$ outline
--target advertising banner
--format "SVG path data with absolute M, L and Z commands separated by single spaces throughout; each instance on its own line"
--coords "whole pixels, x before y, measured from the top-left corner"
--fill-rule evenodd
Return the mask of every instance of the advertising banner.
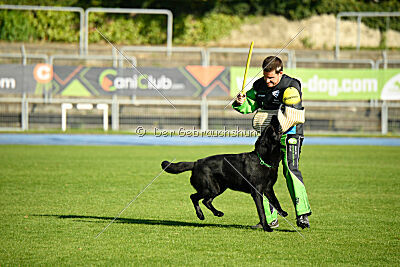
M 33 66 L 11 65 L 0 65 L 0 93 L 21 93 L 25 92 L 30 94 L 43 95 L 84 96 L 116 95 L 133 96 L 158 96 L 200 97 L 204 96 L 213 97 L 229 96 L 230 73 L 229 69 L 222 66 L 212 66 L 208 67 L 196 66 L 189 66 L 178 68 L 139 68 L 139 71 L 132 68 L 102 68 L 78 66 L 53 66 L 46 64 L 31 65 Z
M 400 69 L 374 70 L 370 69 L 290 69 L 283 71 L 290 76 L 299 79 L 302 85 L 303 99 L 306 100 L 367 100 L 371 99 L 392 100 L 400 100 Z M 236 67 L 231 67 L 231 97 L 235 96 L 241 88 L 243 79 L 244 68 Z M 247 77 L 247 90 L 251 88 L 254 81 L 262 76 L 261 68 L 250 68 Z
M 78 66 L 53 66 L 46 64 L 29 65 L 25 66 L 10 64 L 0 65 L 0 94 L 7 94 L 24 93 L 40 95 L 85 96 L 117 95 L 126 96 L 151 96 L 160 97 L 161 95 L 179 97 L 234 97 L 242 87 L 244 68 L 236 67 L 227 68 L 222 66 L 189 66 L 177 68 L 139 68 L 139 71 L 129 68 L 102 68 Z M 369 69 L 288 69 L 283 72 L 300 80 L 302 84 L 303 100 L 367 100 L 371 99 L 392 100 L 400 100 L 400 69 L 373 70 Z M 263 75 L 261 68 L 250 68 L 248 72 L 246 90 L 251 89 L 253 82 Z
M 33 81 L 33 75 L 32 77 L 33 70 L 33 66 L 11 65 L 0 65 L 0 93 L 7 94 L 12 94 L 21 93 L 25 92 L 25 88 L 33 87 L 34 89 L 35 84 Z

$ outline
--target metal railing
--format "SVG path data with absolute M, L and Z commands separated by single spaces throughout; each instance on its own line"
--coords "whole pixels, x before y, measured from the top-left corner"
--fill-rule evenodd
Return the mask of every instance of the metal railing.
M 26 65 L 27 61 L 27 59 L 40 59 L 44 61 L 44 63 L 48 63 L 49 61 L 49 59 L 47 55 L 43 54 L 15 54 L 11 53 L 13 54 L 0 54 L 0 58 L 19 58 L 21 59 L 21 63 L 22 65 Z
M 244 115 L 229 109 L 224 109 L 228 101 L 203 99 L 195 100 L 174 100 L 175 110 L 168 102 L 161 99 L 120 99 L 115 96 L 105 99 L 52 98 L 50 102 L 46 102 L 41 98 L 34 98 L 25 95 L 21 97 L 12 97 L 0 98 L 0 130 L 57 129 L 65 129 L 69 127 L 80 128 L 102 128 L 108 131 L 108 125 L 111 125 L 112 130 L 124 130 L 133 131 L 139 126 L 149 129 L 154 128 L 175 130 L 180 128 L 191 129 L 195 128 L 204 131 L 208 129 L 217 130 L 225 129 L 232 130 L 239 128 L 246 130 L 251 129 L 251 119 L 253 114 Z M 343 132 L 350 133 L 378 133 L 385 134 L 389 132 L 400 133 L 400 102 L 374 101 L 303 101 L 306 109 L 306 122 L 303 126 L 308 133 L 318 132 L 331 133 Z M 107 113 L 111 109 L 111 114 Z
M 26 66 L 26 59 L 41 59 L 46 63 L 53 64 L 53 61 L 57 59 L 66 59 L 77 60 L 81 59 L 96 60 L 113 60 L 113 67 L 122 67 L 125 60 L 114 48 L 112 51 L 112 55 L 85 55 L 63 54 L 58 54 L 49 56 L 45 54 L 26 54 L 23 48 L 21 48 L 21 54 L 12 53 L 10 54 L 0 54 L 0 58 L 21 58 L 21 63 Z M 296 68 L 298 63 L 339 64 L 347 64 L 368 65 L 372 69 L 378 68 L 383 63 L 386 69 L 388 64 L 400 64 L 400 59 L 387 59 L 386 53 L 383 53 L 383 58 L 376 61 L 369 59 L 326 59 L 304 58 L 296 58 L 294 50 L 286 50 L 281 53 L 287 56 L 287 68 Z M 171 55 L 178 53 L 196 53 L 200 55 L 199 62 L 202 66 L 211 66 L 211 54 L 237 53 L 241 53 L 245 54 L 249 51 L 245 48 L 216 48 L 194 47 L 173 47 L 170 49 Z M 126 52 L 164 53 L 168 53 L 168 47 L 152 46 L 123 46 L 119 50 L 126 55 Z M 274 49 L 254 49 L 252 53 L 267 54 L 272 54 L 277 51 Z M 128 58 L 134 66 L 137 66 L 137 60 L 136 56 L 129 55 Z
M 213 53 L 235 53 L 248 54 L 249 51 L 248 48 L 243 48 L 215 47 L 211 47 L 206 49 L 206 58 L 204 59 L 207 63 L 206 67 L 210 65 L 210 60 L 212 52 Z M 278 53 L 279 52 L 284 55 L 286 54 L 288 59 L 287 64 L 287 68 L 292 68 L 292 64 L 294 56 L 294 51 L 285 49 L 283 50 L 278 49 L 262 48 L 255 48 L 252 53 L 255 54 L 268 54 L 277 55 Z
M 335 54 L 335 58 L 338 59 L 340 54 L 340 22 L 342 17 L 357 17 L 357 40 L 356 49 L 359 51 L 360 47 L 361 21 L 362 17 L 388 17 L 386 18 L 395 17 L 400 17 L 400 12 L 340 12 L 337 14 L 336 21 L 336 35 Z M 386 26 L 386 32 L 389 28 L 389 25 L 388 20 Z
M 304 58 L 295 58 L 295 59 L 292 66 L 295 68 L 297 67 L 297 63 L 318 63 L 337 64 L 361 64 L 370 65 L 371 69 L 374 69 L 376 65 L 374 61 L 370 59 L 322 59 Z
M 376 68 L 379 69 L 380 65 L 383 64 L 383 68 L 387 70 L 388 64 L 393 64 L 400 65 L 400 59 L 384 59 L 382 60 L 377 60 L 376 63 Z
M 93 12 L 104 13 L 131 13 L 142 14 L 167 15 L 167 43 L 168 55 L 172 47 L 173 21 L 173 15 L 171 11 L 166 9 L 140 9 L 118 8 L 89 8 L 84 11 L 81 7 L 69 7 L 47 6 L 16 5 L 0 5 L 0 9 L 16 10 L 35 11 L 48 11 L 71 12 L 77 12 L 80 14 L 80 18 L 79 23 L 80 23 L 79 38 L 79 50 L 81 55 L 85 54 L 86 56 L 88 53 L 88 45 L 89 41 L 88 37 L 89 29 L 89 13 Z
M 70 12 L 78 12 L 80 16 L 79 45 L 80 55 L 89 53 L 88 49 L 89 37 L 88 39 L 89 29 L 89 14 L 94 12 L 103 13 L 129 13 L 142 14 L 167 15 L 167 53 L 169 56 L 172 52 L 173 22 L 173 15 L 171 11 L 166 9 L 140 9 L 118 8 L 89 8 L 84 11 L 81 7 L 76 7 L 39 6 L 22 5 L 0 5 L 0 9 L 35 11 L 47 11 Z M 338 59 L 340 52 L 340 22 L 342 17 L 357 17 L 357 42 L 356 47 L 358 51 L 360 47 L 360 39 L 361 19 L 364 17 L 385 17 L 387 18 L 400 16 L 400 12 L 341 12 L 337 14 L 336 25 L 336 33 L 335 58 Z M 208 48 L 202 58 L 202 65 L 206 66 L 210 65 L 210 53 L 248 53 L 247 48 Z M 283 54 L 287 53 L 288 59 L 287 67 L 291 69 L 294 58 L 294 51 L 284 49 Z M 252 53 L 276 53 L 278 49 L 254 49 Z M 387 20 L 387 29 L 389 28 L 389 24 Z
M 179 47 L 175 46 L 168 49 L 167 47 L 153 46 L 125 46 L 121 47 L 120 51 L 125 54 L 127 52 L 153 52 L 166 53 L 168 56 L 168 52 L 172 53 L 170 54 L 171 56 L 174 52 L 177 53 L 200 53 L 201 57 L 201 62 L 202 66 L 208 66 L 209 63 L 207 59 L 207 55 L 206 48 L 202 47 Z M 119 60 L 124 60 L 123 57 L 119 56 Z
M 75 59 L 80 60 L 78 59 L 91 60 L 112 60 L 113 62 L 113 67 L 115 68 L 119 67 L 123 67 L 123 61 L 118 61 L 116 56 L 114 55 L 64 55 L 60 54 L 58 55 L 53 55 L 49 57 L 49 64 L 53 65 L 54 64 L 54 60 L 59 59 Z M 127 57 L 127 58 L 133 66 L 137 66 L 137 61 L 135 57 L 131 56 Z

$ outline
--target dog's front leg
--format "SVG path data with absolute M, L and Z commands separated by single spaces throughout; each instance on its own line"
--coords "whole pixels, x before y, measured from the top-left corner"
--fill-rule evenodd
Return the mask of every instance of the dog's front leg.
M 266 221 L 265 211 L 264 209 L 262 196 L 257 192 L 253 191 L 252 194 L 251 194 L 256 205 L 257 211 L 259 216 L 260 222 L 262 226 L 264 231 L 272 232 L 273 231 L 268 225 Z
M 265 191 L 265 195 L 269 201 L 272 205 L 282 217 L 286 217 L 288 214 L 287 212 L 282 209 L 280 204 L 275 194 L 273 189 L 271 188 L 272 189 L 268 189 Z

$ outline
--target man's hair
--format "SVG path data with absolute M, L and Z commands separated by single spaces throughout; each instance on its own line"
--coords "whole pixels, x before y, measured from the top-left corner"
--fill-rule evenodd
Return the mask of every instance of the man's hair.
M 283 71 L 283 65 L 282 60 L 278 57 L 272 56 L 268 56 L 270 57 L 265 58 L 262 64 L 262 67 L 265 72 L 268 72 L 275 71 L 277 75 L 280 71 Z

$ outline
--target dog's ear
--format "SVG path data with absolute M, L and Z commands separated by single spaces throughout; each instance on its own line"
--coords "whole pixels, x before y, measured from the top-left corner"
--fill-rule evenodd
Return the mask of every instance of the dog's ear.
M 270 125 L 266 127 L 265 131 L 263 132 L 264 138 L 270 140 L 279 141 L 282 133 L 280 124 L 278 119 L 277 116 L 272 116 L 270 123 Z
M 277 133 L 278 131 L 279 133 L 280 125 L 279 120 L 278 120 L 277 116 L 272 116 L 271 120 L 270 125 L 273 126 Z
M 264 127 L 262 131 L 260 136 L 263 137 L 261 136 L 266 136 L 270 135 L 273 131 L 273 129 L 271 129 L 271 125 L 266 125 L 268 126 Z
M 281 133 L 279 120 L 278 120 L 277 116 L 272 116 L 271 120 L 269 125 L 264 128 L 261 134 L 257 140 L 256 145 L 262 145 L 260 144 L 266 145 L 270 144 L 270 141 L 279 141 L 281 136 L 280 135 Z
M 259 139 L 264 140 L 261 142 L 265 143 L 269 143 L 269 140 L 276 139 L 277 139 L 277 133 L 274 127 L 275 126 L 269 125 L 266 127 L 265 127 Z

